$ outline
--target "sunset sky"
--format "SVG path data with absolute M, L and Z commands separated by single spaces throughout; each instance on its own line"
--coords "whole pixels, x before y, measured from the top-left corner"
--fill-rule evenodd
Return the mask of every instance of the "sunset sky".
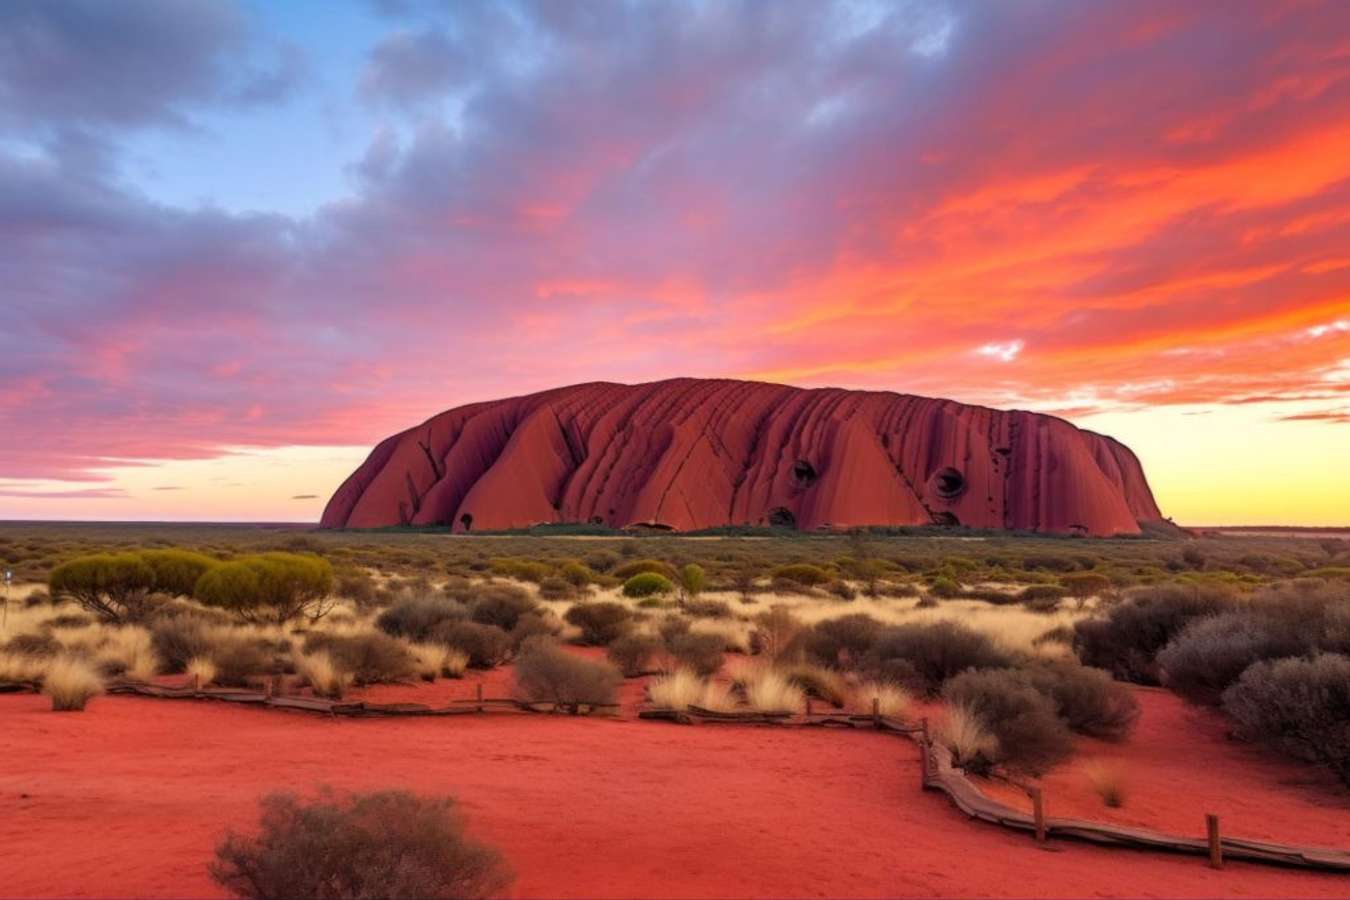
M 253 2 L 6 0 L 0 4 L 0 518 L 315 520 L 330 492 L 380 438 L 455 405 L 589 380 L 636 382 L 687 374 L 888 390 L 1045 411 L 1122 439 L 1139 453 L 1163 511 L 1184 524 L 1350 524 L 1350 2 L 1254 2 L 677 2 Z

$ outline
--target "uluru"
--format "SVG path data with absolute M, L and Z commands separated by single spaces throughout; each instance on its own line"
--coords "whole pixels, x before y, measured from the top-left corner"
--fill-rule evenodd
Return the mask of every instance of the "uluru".
M 1126 445 L 1051 416 L 895 393 L 834 389 L 809 389 L 746 381 L 681 378 L 645 384 L 587 383 L 454 408 L 380 442 L 328 501 L 320 522 L 325 529 L 442 525 L 459 532 L 518 528 L 547 523 L 576 523 L 686 531 L 729 525 L 776 526 L 809 530 L 888 525 L 942 525 L 1100 536 L 1140 533 L 1142 525 L 1163 520 L 1138 459 Z

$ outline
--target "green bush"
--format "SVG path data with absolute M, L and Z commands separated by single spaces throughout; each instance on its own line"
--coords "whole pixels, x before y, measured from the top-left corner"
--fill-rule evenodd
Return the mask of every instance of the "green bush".
M 689 598 L 696 598 L 704 589 L 706 582 L 706 574 L 702 567 L 693 563 L 689 563 L 681 568 L 679 573 L 681 590 Z
M 54 598 L 70 597 L 85 610 L 106 621 L 119 622 L 137 618 L 146 613 L 149 607 L 149 592 L 155 588 L 155 571 L 138 553 L 100 554 L 78 557 L 55 567 L 50 573 L 48 581 L 49 589 Z
M 937 575 L 929 581 L 928 593 L 933 596 L 946 599 L 954 598 L 962 595 L 961 586 L 951 577 L 944 575 Z
M 1059 579 L 1068 596 L 1082 601 L 1094 596 L 1100 595 L 1112 588 L 1112 582 L 1107 576 L 1095 572 L 1067 573 Z
M 1057 585 L 1047 584 L 1039 584 L 1026 587 L 1017 596 L 1018 602 L 1030 610 L 1037 612 L 1051 612 L 1055 611 L 1066 594 L 1065 589 Z
M 593 583 L 597 580 L 597 574 L 584 564 L 574 561 L 570 561 L 563 564 L 559 570 L 560 577 L 576 588 L 582 588 Z
M 1058 717 L 1051 701 L 1019 678 L 1016 672 L 992 670 L 966 672 L 952 678 L 943 690 L 943 696 L 950 705 L 963 707 L 973 713 L 983 727 L 997 739 L 998 747 L 989 761 L 1011 770 L 1039 774 L 1071 755 L 1073 745 L 1070 731 Z
M 564 617 L 567 622 L 580 628 L 582 632 L 581 639 L 583 643 L 594 645 L 605 645 L 628 633 L 632 625 L 632 614 L 626 606 L 609 601 L 576 604 L 569 609 Z
M 568 652 L 549 638 L 530 638 L 523 646 L 514 666 L 514 674 L 517 690 L 524 700 L 550 701 L 563 706 L 610 704 L 614 701 L 622 676 L 615 666 L 607 662 L 589 660 Z
M 272 900 L 287 898 L 482 898 L 500 895 L 512 881 L 510 872 L 498 851 L 469 840 L 449 798 L 421 798 L 404 791 L 385 791 L 338 798 L 326 792 L 313 802 L 302 803 L 290 794 L 273 794 L 263 799 L 260 834 L 250 838 L 230 832 L 218 846 L 210 872 L 215 881 L 236 897 Z
M 298 554 L 279 551 L 244 557 L 217 565 L 203 573 L 194 588 L 194 596 L 207 605 L 232 611 L 247 621 L 285 623 L 302 615 L 312 621 L 324 616 L 331 607 L 333 576 L 331 565 L 320 557 L 309 554 Z
M 622 593 L 626 596 L 632 598 L 640 598 L 665 595 L 674 592 L 675 588 L 671 581 L 662 575 L 652 572 L 642 572 L 632 576 L 625 581 L 622 588 Z
M 197 582 L 205 572 L 220 564 L 219 560 L 196 552 L 174 549 L 143 550 L 138 554 L 154 573 L 154 589 L 162 593 L 178 596 L 191 596 Z
M 672 583 L 677 579 L 677 575 L 672 566 L 662 561 L 653 559 L 638 559 L 616 567 L 609 573 L 615 578 L 626 581 L 636 575 L 647 573 L 658 574 Z
M 1223 695 L 1223 709 L 1238 722 L 1240 734 L 1249 739 L 1263 742 L 1297 758 L 1327 766 L 1344 783 L 1350 786 L 1350 657 L 1327 653 L 1308 659 L 1285 659 L 1254 663 Z

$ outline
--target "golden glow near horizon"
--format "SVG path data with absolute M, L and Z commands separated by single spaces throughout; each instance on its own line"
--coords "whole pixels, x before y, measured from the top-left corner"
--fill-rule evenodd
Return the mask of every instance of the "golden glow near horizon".
M 1350 479 L 1340 469 L 1350 457 L 1350 427 L 1330 427 L 1320 421 L 1276 420 L 1267 403 L 1236 406 L 1169 406 L 1075 417 L 1074 424 L 1118 438 L 1137 452 L 1163 513 L 1183 525 L 1271 525 L 1350 526 Z M 109 480 L 94 487 L 79 482 L 23 482 L 22 490 L 35 496 L 16 497 L 0 482 L 0 518 L 166 521 L 249 521 L 316 522 L 333 490 L 369 455 L 368 446 L 297 447 L 242 449 L 214 459 L 161 461 L 104 470 Z M 1281 403 L 1279 413 L 1296 412 Z

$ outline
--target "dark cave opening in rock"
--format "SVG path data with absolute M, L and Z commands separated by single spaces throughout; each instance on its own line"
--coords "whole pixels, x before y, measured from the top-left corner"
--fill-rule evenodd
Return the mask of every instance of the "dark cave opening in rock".
M 933 524 L 944 527 L 959 527 L 961 523 L 955 514 L 948 511 L 932 513 Z
M 460 516 L 460 523 L 466 532 L 471 530 L 473 519 L 473 517 L 471 513 L 466 512 Z
M 789 509 L 782 507 L 778 507 L 768 511 L 768 522 L 771 527 L 782 528 L 797 528 L 797 523 L 794 513 Z
M 792 476 L 793 480 L 798 487 L 806 487 L 811 485 L 818 477 L 816 470 L 812 464 L 804 460 L 798 460 L 793 464 L 792 471 Z
M 959 470 L 947 466 L 935 474 L 932 481 L 934 489 L 938 496 L 944 499 L 954 499 L 963 493 L 967 485 L 965 477 Z

